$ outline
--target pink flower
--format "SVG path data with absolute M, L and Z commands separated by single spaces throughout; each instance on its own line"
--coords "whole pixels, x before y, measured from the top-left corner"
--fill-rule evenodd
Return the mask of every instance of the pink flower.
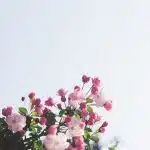
M 88 113 L 86 109 L 82 109 L 81 114 L 83 119 L 84 118 L 88 116 Z
M 100 86 L 100 81 L 98 77 L 92 79 L 92 84 L 95 86 Z
M 90 77 L 89 77 L 85 75 L 82 76 L 82 81 L 84 84 L 89 82 L 90 81 Z
M 77 136 L 79 137 L 74 137 L 74 139 L 75 147 L 80 150 L 84 150 L 85 146 L 84 140 L 82 136 Z
M 84 99 L 84 95 L 82 90 L 79 88 L 74 89 L 74 92 L 69 95 L 69 99 L 71 100 L 75 100 L 82 101 Z
M 75 108 L 79 108 L 80 107 L 80 103 L 84 100 L 84 96 L 83 91 L 79 88 L 74 89 L 74 92 L 69 95 L 69 104 Z
M 103 107 L 106 102 L 106 100 L 101 90 L 100 94 L 95 96 L 95 102 L 97 107 Z
M 70 136 L 71 137 L 80 136 L 84 135 L 84 128 L 83 127 L 85 126 L 82 126 L 82 121 L 77 119 L 76 117 L 72 117 L 71 122 L 69 124 L 67 133 L 69 137 Z
M 14 113 L 12 114 L 8 116 L 7 115 L 6 121 L 8 125 L 8 128 L 13 131 L 19 131 L 23 130 L 23 129 L 26 125 L 26 117 L 19 114 Z
M 35 107 L 35 112 L 36 112 L 41 115 L 43 114 L 43 112 L 44 108 L 42 104 L 40 104 L 40 105 Z
M 10 107 L 6 107 L 8 108 L 3 108 L 2 110 L 2 114 L 7 117 L 7 116 L 12 114 L 12 109 L 14 108 Z
M 31 100 L 32 99 L 35 97 L 35 93 L 33 92 L 32 92 L 28 94 L 28 96 Z
M 51 110 L 45 107 L 43 111 L 43 114 L 46 114 L 51 111 Z
M 68 126 L 71 121 L 71 117 L 70 116 L 66 116 L 65 119 L 66 124 L 67 124 Z
M 43 117 L 41 117 L 39 121 L 41 125 L 45 125 L 47 123 L 47 119 Z
M 94 95 L 98 95 L 98 94 L 100 91 L 99 92 L 100 88 L 94 85 L 93 85 L 91 89 L 91 94 Z
M 62 133 L 58 133 L 58 135 L 53 135 L 51 134 L 47 135 L 43 142 L 44 142 L 44 143 L 46 150 L 64 150 L 68 148 L 69 144 L 67 141 L 67 139 L 66 135 Z
M 112 108 L 112 101 L 108 101 L 104 104 L 104 108 L 108 111 L 110 111 Z
M 48 106 L 53 106 L 54 104 L 53 100 L 50 96 L 45 102 L 45 105 Z
M 67 93 L 68 92 L 64 89 L 62 88 L 58 90 L 57 93 L 58 96 L 65 97 L 65 96 Z
M 48 133 L 54 135 L 56 135 L 57 131 L 57 128 L 54 126 L 50 126 L 48 129 Z
M 38 98 L 37 97 L 34 101 L 33 99 L 32 105 L 39 106 L 41 102 L 42 101 Z

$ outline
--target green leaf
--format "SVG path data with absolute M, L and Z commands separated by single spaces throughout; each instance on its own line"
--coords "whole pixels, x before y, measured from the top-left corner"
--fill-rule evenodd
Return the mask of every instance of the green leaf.
M 88 96 L 86 99 L 86 103 L 92 103 L 93 101 L 93 99 L 89 98 Z
M 99 141 L 99 139 L 98 135 L 94 135 L 89 138 L 96 143 L 100 142 Z
M 87 107 L 87 111 L 91 113 L 92 111 L 93 113 L 93 108 L 92 107 L 88 105 Z
M 76 114 L 75 113 L 75 117 L 79 120 L 80 120 L 80 115 Z
M 89 132 L 85 130 L 84 133 L 84 138 L 86 139 L 90 138 L 90 136 Z
M 65 110 L 61 110 L 59 113 L 60 118 L 61 117 L 65 114 Z
M 84 129 L 89 132 L 92 132 L 92 130 L 93 129 L 89 128 Z
M 109 147 L 109 150 L 116 150 L 116 148 L 114 147 Z
M 34 140 L 34 149 L 37 150 L 43 150 L 43 146 L 41 141 L 36 140 L 35 142 Z
M 36 112 L 32 112 L 31 115 L 33 117 L 38 117 L 40 115 Z
M 23 115 L 26 115 L 27 113 L 27 109 L 24 107 L 19 107 L 19 113 Z

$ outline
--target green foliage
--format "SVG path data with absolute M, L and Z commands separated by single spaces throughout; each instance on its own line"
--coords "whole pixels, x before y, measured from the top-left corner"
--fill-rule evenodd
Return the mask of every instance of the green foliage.
M 26 115 L 27 113 L 27 109 L 24 107 L 19 107 L 18 110 L 19 108 L 19 113 L 23 115 Z
M 34 149 L 37 150 L 43 150 L 42 140 L 41 142 L 41 140 L 38 140 L 34 141 Z
M 93 101 L 93 99 L 89 98 L 88 96 L 86 99 L 86 103 L 92 103 Z
M 87 111 L 91 113 L 92 111 L 93 113 L 93 108 L 92 107 L 88 105 L 87 107 Z
M 99 141 L 99 139 L 98 135 L 93 135 L 89 138 L 96 143 L 100 142 Z

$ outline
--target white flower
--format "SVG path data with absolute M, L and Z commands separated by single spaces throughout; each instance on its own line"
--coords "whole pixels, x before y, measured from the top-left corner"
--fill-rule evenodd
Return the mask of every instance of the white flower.
M 67 133 L 69 137 L 70 136 L 71 137 L 80 136 L 84 135 L 84 128 L 81 126 L 82 122 L 83 121 L 76 119 L 78 118 L 72 117 L 71 123 L 69 124 Z
M 68 148 L 69 144 L 67 141 L 67 136 L 66 135 L 62 133 L 58 133 L 58 135 L 53 135 L 51 134 L 47 135 L 45 139 L 44 140 L 44 144 L 46 148 L 46 150 L 66 150 L 64 149 Z

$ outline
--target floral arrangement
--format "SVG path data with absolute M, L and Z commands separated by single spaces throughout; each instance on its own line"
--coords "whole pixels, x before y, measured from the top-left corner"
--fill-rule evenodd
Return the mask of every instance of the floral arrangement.
M 17 112 L 11 107 L 7 107 L 2 109 L 2 113 L 3 117 L 0 117 L 0 150 L 57 150 L 90 150 L 95 149 L 91 145 L 99 142 L 99 135 L 105 132 L 106 127 L 108 126 L 108 122 L 103 119 L 94 109 L 96 107 L 102 107 L 108 111 L 112 110 L 112 102 L 105 99 L 102 93 L 102 87 L 101 82 L 98 77 L 93 78 L 83 75 L 82 78 L 82 86 L 75 86 L 72 92 L 70 93 L 63 88 L 58 90 L 57 93 L 59 100 L 55 100 L 51 97 L 49 97 L 44 101 L 37 97 L 34 92 L 29 93 L 28 97 L 30 102 L 30 108 L 28 109 L 24 107 L 19 107 Z M 85 86 L 87 87 L 90 83 L 88 92 L 84 92 Z M 21 100 L 26 101 L 26 97 L 22 97 Z

